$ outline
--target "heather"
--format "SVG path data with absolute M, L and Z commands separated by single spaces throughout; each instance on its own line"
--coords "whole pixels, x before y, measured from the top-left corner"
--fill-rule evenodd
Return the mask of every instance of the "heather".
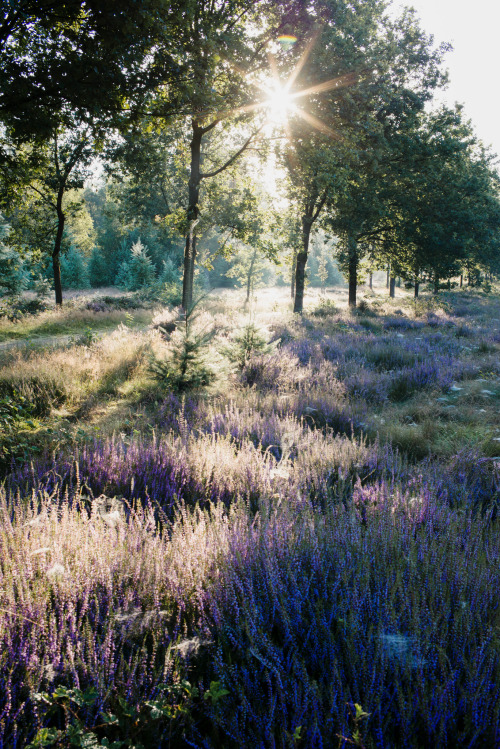
M 329 306 L 310 297 L 310 313 L 300 317 L 258 306 L 250 323 L 229 293 L 206 305 L 197 323 L 200 334 L 211 326 L 204 356 L 216 375 L 212 382 L 176 392 L 150 368 L 151 357 L 168 362 L 183 336 L 161 333 L 157 320 L 174 320 L 176 311 L 162 312 L 149 330 L 138 332 L 123 325 L 104 338 L 32 351 L 5 352 L 0 372 L 4 483 L 1 495 L 0 707 L 1 747 L 49 746 L 240 747 L 420 747 L 495 746 L 500 743 L 499 544 L 498 538 L 499 446 L 498 298 L 456 291 L 419 307 L 401 294 L 396 303 L 375 295 L 355 314 L 345 310 L 340 292 Z M 35 391 L 45 407 L 33 411 Z M 24 440 L 23 454 L 13 445 Z

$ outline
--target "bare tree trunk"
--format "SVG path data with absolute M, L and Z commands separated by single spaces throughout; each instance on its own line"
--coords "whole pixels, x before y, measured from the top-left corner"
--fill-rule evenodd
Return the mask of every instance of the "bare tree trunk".
M 305 271 L 308 255 L 311 229 L 314 222 L 320 213 L 327 199 L 328 190 L 325 190 L 321 195 L 317 194 L 313 195 L 309 201 L 304 205 L 304 211 L 301 218 L 302 232 L 302 246 L 301 251 L 297 253 L 296 261 L 295 284 L 294 312 L 302 314 L 303 308 L 303 302 L 305 283 Z
M 369 287 L 371 291 L 373 288 L 373 274 L 371 271 L 369 274 Z
M 56 207 L 58 220 L 57 229 L 52 256 L 52 260 L 54 281 L 55 299 L 56 305 L 62 305 L 63 302 L 60 263 L 60 254 L 65 222 L 65 215 L 63 209 L 62 203 L 64 192 L 64 187 L 60 187 L 58 193 Z
M 297 250 L 295 247 L 293 251 L 292 263 L 291 282 L 290 286 L 291 294 L 291 298 L 294 299 L 295 295 L 295 281 L 297 261 Z
M 295 286 L 294 313 L 303 313 L 303 302 L 305 283 L 305 270 L 308 256 L 308 252 L 312 222 L 312 217 L 306 214 L 302 217 L 302 251 L 297 253 L 296 260 Z
M 192 124 L 193 134 L 191 142 L 191 157 L 190 176 L 188 186 L 189 199 L 187 213 L 188 228 L 185 247 L 184 258 L 182 307 L 186 312 L 192 307 L 193 296 L 194 273 L 196 254 L 196 229 L 199 219 L 199 193 L 201 178 L 200 172 L 201 150 L 201 142 L 204 130 L 199 125 L 197 121 L 193 119 Z
M 463 274 L 464 273 L 460 274 L 460 288 L 464 287 L 463 286 Z
M 390 263 L 387 268 L 386 281 L 386 288 L 389 288 L 390 282 Z
M 419 294 L 419 281 L 416 279 L 414 283 L 414 298 L 418 298 Z
M 357 277 L 358 256 L 357 249 L 357 241 L 351 234 L 348 238 L 348 284 L 349 288 L 348 293 L 348 305 L 353 308 L 356 307 Z
M 440 280 L 439 277 L 436 272 L 434 279 L 434 283 L 433 294 L 438 294 L 439 288 L 439 284 Z
M 252 285 L 253 271 L 256 259 L 257 253 L 257 249 L 255 246 L 254 250 L 249 268 L 247 275 L 247 289 L 245 305 L 249 303 Z
M 395 277 L 391 276 L 390 279 L 390 283 L 389 290 L 390 288 L 389 294 L 390 292 L 390 297 L 393 298 L 395 297 L 395 287 L 396 281 Z

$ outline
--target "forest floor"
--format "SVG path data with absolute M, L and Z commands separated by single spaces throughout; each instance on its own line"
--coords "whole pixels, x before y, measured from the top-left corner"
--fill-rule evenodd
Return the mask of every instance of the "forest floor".
M 0 461 L 5 483 L 0 502 L 3 524 L 0 533 L 0 679 L 0 747 L 23 747 L 38 734 L 36 746 L 66 746 L 72 734 L 89 746 L 228 747 L 479 747 L 500 745 L 500 620 L 497 593 L 500 583 L 500 541 L 497 516 L 500 499 L 500 295 L 462 288 L 415 300 L 402 289 L 390 300 L 384 287 L 361 290 L 358 309 L 348 310 L 346 289 L 308 290 L 303 316 L 293 315 L 287 289 L 262 289 L 248 306 L 238 291 L 216 290 L 199 305 L 187 338 L 181 324 L 172 334 L 175 309 L 122 309 L 100 303 L 105 293 L 77 297 L 67 308 L 0 324 L 0 332 L 14 347 L 0 350 Z M 201 341 L 189 366 L 213 373 L 206 388 L 173 393 L 173 363 L 188 341 Z M 24 345 L 51 325 L 59 326 L 49 345 Z

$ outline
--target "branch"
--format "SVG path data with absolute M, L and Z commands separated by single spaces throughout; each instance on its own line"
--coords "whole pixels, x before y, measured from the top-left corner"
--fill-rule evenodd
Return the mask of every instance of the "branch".
M 162 180 L 160 178 L 159 184 L 160 190 L 164 201 L 166 206 L 167 212 L 170 213 L 171 211 L 169 204 L 169 202 L 166 194 Z
M 315 222 L 325 203 L 328 195 L 328 188 L 326 188 L 323 193 L 321 197 L 315 212 L 314 212 L 312 216 L 312 220 L 313 224 Z
M 43 192 L 33 185 L 31 184 L 27 186 L 29 190 L 30 189 L 34 191 L 39 194 L 42 200 L 42 202 L 54 208 L 54 209 L 58 209 L 56 203 L 52 202 Z
M 262 130 L 263 126 L 262 124 L 254 133 L 252 133 L 248 139 L 240 149 L 224 164 L 220 167 L 212 172 L 200 174 L 200 180 L 213 177 L 217 175 L 223 171 L 231 165 L 248 147 L 251 142 L 259 133 Z
M 207 126 L 200 128 L 201 132 L 202 136 L 203 135 L 212 130 L 220 121 L 220 119 L 217 119 Z

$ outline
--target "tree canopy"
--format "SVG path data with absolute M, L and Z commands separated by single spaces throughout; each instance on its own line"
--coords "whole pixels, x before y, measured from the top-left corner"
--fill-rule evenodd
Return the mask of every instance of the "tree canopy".
M 191 307 L 200 243 L 214 231 L 226 247 L 229 234 L 293 264 L 294 310 L 301 313 L 310 243 L 315 231 L 325 229 L 336 238 L 336 252 L 349 281 L 349 301 L 355 306 L 359 264 L 366 255 L 375 266 L 390 264 L 394 272 L 417 285 L 425 277 L 436 283 L 465 268 L 498 271 L 499 212 L 498 181 L 494 157 L 478 141 L 458 110 L 431 110 L 432 96 L 447 81 L 442 62 L 447 46 L 437 46 L 422 29 L 413 10 L 405 10 L 396 20 L 387 17 L 383 0 L 312 0 L 307 5 L 299 1 L 209 0 L 120 0 L 71 0 L 61 3 L 50 0 L 0 0 L 0 198 L 7 227 L 3 246 L 24 253 L 33 245 L 52 256 L 56 300 L 63 301 L 58 258 L 71 244 L 66 220 L 81 197 L 84 180 L 97 159 L 107 162 L 106 216 L 90 199 L 88 217 L 99 214 L 99 227 L 89 232 L 101 245 L 90 252 L 96 277 L 112 279 L 139 239 L 149 247 L 153 273 L 159 278 L 166 262 L 171 278 L 183 243 L 183 308 Z M 291 209 L 290 226 L 285 226 L 277 212 L 263 222 L 275 231 L 261 230 L 262 194 L 250 178 L 248 154 L 264 163 L 275 163 L 287 188 L 283 197 Z

